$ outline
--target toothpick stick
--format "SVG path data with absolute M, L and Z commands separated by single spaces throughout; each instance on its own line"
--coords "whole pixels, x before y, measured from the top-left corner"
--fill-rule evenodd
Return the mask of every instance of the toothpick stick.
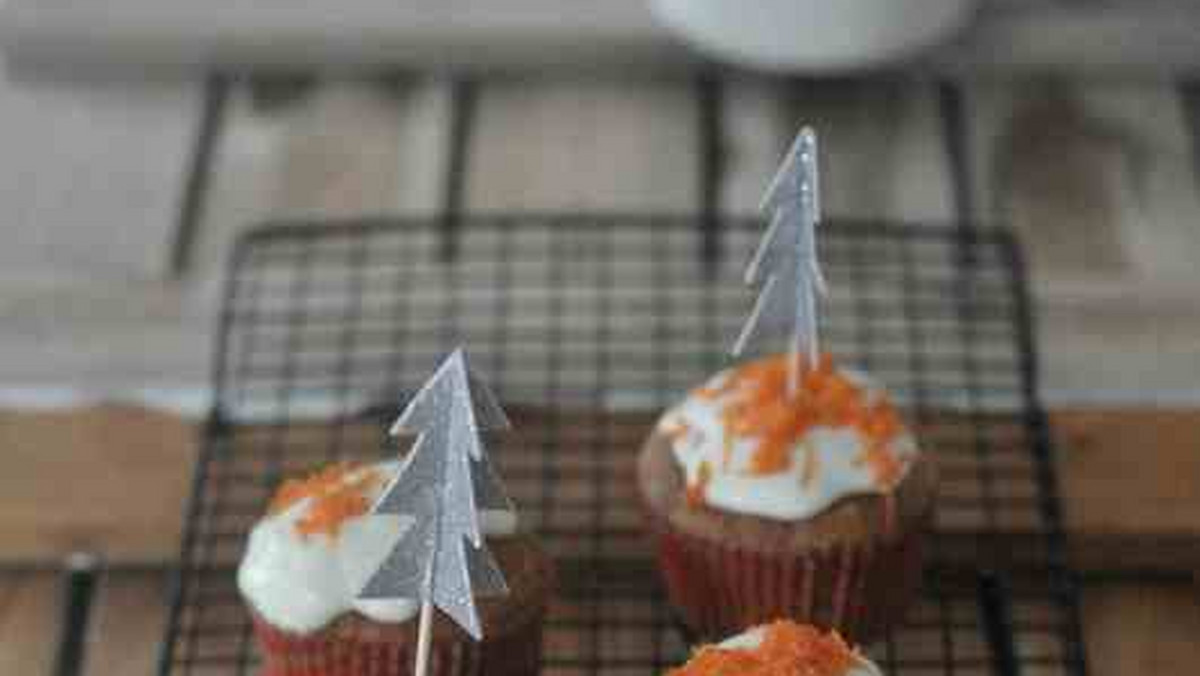
M 433 604 L 429 601 L 424 601 L 421 605 L 419 620 L 417 647 L 414 670 L 414 676 L 426 676 L 428 672 L 428 666 L 433 620 Z

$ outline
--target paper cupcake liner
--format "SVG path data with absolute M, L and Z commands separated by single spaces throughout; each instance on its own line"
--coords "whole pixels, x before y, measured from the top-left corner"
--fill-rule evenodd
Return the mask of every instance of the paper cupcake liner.
M 263 673 L 267 676 L 411 676 L 415 657 L 415 636 L 399 638 L 397 631 L 415 631 L 415 625 L 407 623 L 398 627 L 359 623 L 336 624 L 310 635 L 298 635 L 280 630 L 255 613 L 251 613 L 254 631 L 263 657 Z M 536 617 L 514 630 L 476 643 L 465 637 L 443 640 L 434 639 L 431 646 L 429 676 L 537 676 L 540 667 L 542 618 L 539 612 Z
M 683 621 L 702 639 L 712 640 L 736 633 L 753 626 L 785 617 L 838 631 L 853 642 L 865 644 L 881 636 L 887 628 L 901 620 L 906 609 L 921 585 L 923 533 L 916 530 L 863 546 L 835 545 L 800 553 L 763 553 L 716 543 L 658 523 L 655 534 L 660 566 L 666 583 L 668 596 Z

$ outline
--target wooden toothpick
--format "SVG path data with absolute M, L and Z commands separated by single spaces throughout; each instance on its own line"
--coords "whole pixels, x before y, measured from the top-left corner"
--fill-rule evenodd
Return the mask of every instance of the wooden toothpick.
M 414 676 L 427 676 L 433 619 L 433 603 L 425 600 L 421 605 L 418 630 L 417 648 L 414 669 Z

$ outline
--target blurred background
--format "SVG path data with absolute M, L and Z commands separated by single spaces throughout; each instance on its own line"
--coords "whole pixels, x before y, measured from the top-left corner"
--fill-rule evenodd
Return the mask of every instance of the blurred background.
M 1094 674 L 1190 673 L 1200 655 L 1192 641 L 1200 626 L 1193 571 L 1200 569 L 1200 127 L 1200 6 L 1188 0 L 866 0 L 736 3 L 713 0 L 547 0 L 416 2 L 373 0 L 273 3 L 112 0 L 91 3 L 5 0 L 0 2 L 0 214 L 0 436 L 9 459 L 0 486 L 0 673 L 43 673 L 55 667 L 70 618 L 89 617 L 83 673 L 150 673 L 162 632 L 166 569 L 174 559 L 198 423 L 207 411 L 223 269 L 238 234 L 267 220 L 315 221 L 385 214 L 439 216 L 506 211 L 679 214 L 709 221 L 753 213 L 762 190 L 801 121 L 817 126 L 825 145 L 825 213 L 837 217 L 951 227 L 1016 229 L 1029 260 L 1044 397 L 1059 441 L 1068 524 L 1084 568 L 1102 569 L 1100 551 L 1127 551 L 1121 574 L 1096 574 L 1084 596 L 1086 633 Z M 74 584 L 93 585 L 97 578 L 55 574 L 80 551 L 107 561 L 91 610 L 58 603 Z M 70 564 L 91 571 L 92 559 L 75 556 Z

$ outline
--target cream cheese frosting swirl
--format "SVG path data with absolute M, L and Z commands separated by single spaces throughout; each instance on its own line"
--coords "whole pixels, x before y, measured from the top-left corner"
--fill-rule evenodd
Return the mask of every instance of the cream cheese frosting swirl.
M 768 675 L 794 674 L 798 676 L 882 676 L 882 672 L 871 661 L 849 646 L 837 635 L 807 625 L 786 621 L 780 621 L 755 627 L 715 645 L 700 648 L 686 665 L 669 673 L 668 676 L 719 676 L 723 674 Z
M 401 464 L 393 461 L 355 468 L 333 466 L 304 481 L 289 482 L 280 491 L 269 513 L 253 527 L 237 574 L 238 589 L 259 615 L 280 629 L 301 634 L 317 631 L 345 612 L 355 611 L 376 622 L 397 623 L 411 619 L 419 607 L 410 599 L 358 600 L 358 591 L 413 522 L 405 516 L 373 516 L 367 512 Z M 485 510 L 481 512 L 481 529 L 488 538 L 515 535 L 518 526 L 515 512 Z
M 883 389 L 861 373 L 834 368 L 827 356 L 814 368 L 804 368 L 795 394 L 789 390 L 787 356 L 778 356 L 747 363 L 717 374 L 662 417 L 656 429 L 668 438 L 674 459 L 685 475 L 690 501 L 724 511 L 787 521 L 811 518 L 846 496 L 865 494 L 887 494 L 902 480 L 919 451 L 913 435 L 905 428 Z

